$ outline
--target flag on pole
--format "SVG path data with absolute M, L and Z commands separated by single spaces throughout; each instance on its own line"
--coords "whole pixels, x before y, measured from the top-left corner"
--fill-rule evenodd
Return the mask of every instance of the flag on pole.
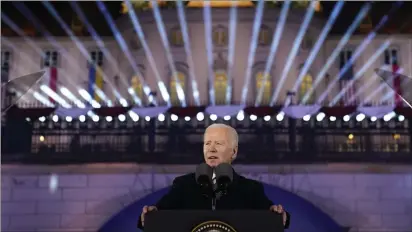
M 58 68 L 54 66 L 52 66 L 47 68 L 46 75 L 44 75 L 44 82 L 43 80 L 44 85 L 48 86 L 50 89 L 57 93 L 57 88 L 58 72 Z M 55 103 L 55 100 L 51 98 L 48 99 L 53 103 Z
M 385 50 L 384 57 L 384 70 L 387 71 L 392 71 L 390 72 L 395 73 L 399 72 L 400 66 L 399 68 L 398 59 L 398 52 L 396 49 L 392 48 L 393 49 L 389 49 Z M 399 75 L 395 75 L 391 81 L 392 85 L 391 87 L 395 93 L 393 98 L 395 106 L 399 106 L 403 104 L 403 101 L 401 96 L 402 94 L 402 90 L 401 86 L 402 86 L 401 80 L 402 80 Z
M 131 80 L 131 84 L 132 88 L 134 91 L 137 97 L 141 100 L 142 100 L 143 96 L 143 90 L 142 85 L 140 81 L 140 78 L 137 76 L 133 76 Z
M 91 97 L 98 102 L 101 100 L 99 96 L 97 94 L 95 90 L 95 88 L 97 88 L 101 90 L 103 90 L 103 77 L 101 67 L 94 64 L 90 64 L 92 65 L 89 65 L 89 81 L 88 90 Z
M 340 70 L 341 70 L 346 66 L 347 69 L 345 71 L 341 77 L 339 81 L 340 89 L 342 90 L 346 88 L 346 90 L 340 102 L 341 105 L 353 105 L 357 103 L 357 102 L 356 98 L 354 98 L 356 94 L 356 84 L 353 79 L 354 75 L 353 66 L 354 65 L 350 63 L 348 67 L 347 64 L 350 60 L 352 56 L 352 51 L 348 50 L 346 51 L 342 51 L 340 54 Z

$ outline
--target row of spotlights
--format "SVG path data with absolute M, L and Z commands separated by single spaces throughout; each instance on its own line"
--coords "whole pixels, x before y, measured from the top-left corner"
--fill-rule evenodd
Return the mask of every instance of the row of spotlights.
M 205 117 L 203 113 L 198 113 L 196 117 L 198 121 L 203 121 Z M 118 116 L 118 120 L 122 122 L 126 120 L 126 116 L 122 114 L 121 114 L 119 115 Z M 164 114 L 161 114 L 157 117 L 159 121 L 165 121 L 166 118 Z M 211 113 L 210 118 L 212 121 L 216 121 L 218 119 L 218 115 L 212 114 Z M 172 121 L 176 121 L 180 118 L 177 115 L 173 114 L 170 117 Z M 236 118 L 240 121 L 244 120 L 244 117 L 243 112 L 242 114 L 238 114 Z M 98 115 L 95 115 L 91 116 L 92 120 L 96 122 L 100 119 Z M 59 120 L 59 116 L 55 115 L 51 118 L 54 122 L 58 122 Z M 80 116 L 79 117 L 79 121 L 83 122 L 86 120 L 86 116 L 82 115 Z M 65 119 L 67 122 L 71 122 L 74 119 L 70 116 L 66 116 Z M 255 115 L 250 115 L 250 119 L 253 121 L 257 120 L 258 117 Z M 111 116 L 106 116 L 105 119 L 109 122 L 113 121 L 113 117 Z M 272 117 L 268 115 L 264 117 L 264 121 L 269 121 Z M 283 115 L 279 114 L 276 118 L 280 121 L 283 120 Z M 46 117 L 43 116 L 39 118 L 39 121 L 44 122 L 46 121 Z M 231 120 L 231 116 L 224 116 L 223 119 L 227 121 Z M 184 118 L 185 121 L 190 121 L 192 117 L 186 116 Z M 150 121 L 152 117 L 146 116 L 145 117 L 145 121 Z M 138 121 L 139 120 L 138 116 L 134 118 L 133 117 L 134 121 Z
M 122 114 L 121 114 L 119 115 L 118 116 L 118 120 L 122 122 L 126 120 L 126 116 Z M 100 119 L 101 118 L 97 115 L 92 115 L 91 117 L 93 121 L 98 122 Z M 85 115 L 81 115 L 78 117 L 79 121 L 84 122 L 86 121 L 86 117 Z M 54 122 L 58 122 L 59 120 L 59 116 L 55 115 L 51 118 Z M 65 119 L 67 122 L 71 122 L 73 121 L 73 117 L 69 116 L 66 116 Z M 46 117 L 43 116 L 39 118 L 40 123 L 41 122 L 45 122 L 46 118 Z M 113 117 L 109 116 L 106 117 L 106 121 L 111 122 L 113 119 Z M 27 118 L 27 122 L 28 121 L 31 119 Z M 137 117 L 137 120 L 133 120 L 136 121 L 139 119 Z M 134 117 L 133 119 L 135 119 Z
M 397 115 L 393 111 L 383 117 L 383 121 L 388 121 Z M 326 116 L 323 112 L 316 115 L 316 121 L 322 121 Z M 196 115 L 197 121 L 203 121 L 205 118 L 204 114 L 200 112 Z M 363 114 L 359 114 L 355 117 L 359 123 L 367 117 Z M 281 113 L 277 114 L 276 119 L 278 121 L 282 121 L 285 115 L 282 111 Z M 245 117 L 242 111 L 236 117 L 238 121 L 243 121 Z M 120 122 L 124 122 L 126 119 L 126 115 L 121 114 L 117 116 Z M 165 121 L 166 117 L 164 114 L 160 114 L 157 118 L 161 122 Z M 176 121 L 180 118 L 173 113 L 170 117 L 172 121 Z M 215 121 L 217 120 L 218 116 L 214 114 L 210 114 L 210 120 Z M 348 122 L 352 116 L 346 115 L 343 117 L 343 121 Z M 93 121 L 98 122 L 100 118 L 96 115 L 91 116 Z M 249 117 L 251 121 L 255 121 L 258 117 L 255 115 L 250 115 Z M 86 116 L 82 115 L 78 117 L 80 121 L 83 122 L 86 120 Z M 263 117 L 264 121 L 270 121 L 272 117 L 268 115 Z M 71 122 L 74 119 L 70 116 L 66 116 L 65 119 L 67 122 Z M 303 118 L 304 121 L 309 121 L 311 117 L 310 115 L 305 115 Z M 106 116 L 105 119 L 109 122 L 113 121 L 113 116 Z M 52 118 L 53 122 L 58 122 L 59 118 L 56 114 Z M 406 119 L 403 115 L 399 115 L 398 120 L 402 122 Z M 334 116 L 330 116 L 329 119 L 331 122 L 336 121 L 337 118 Z M 135 115 L 132 117 L 133 121 L 139 121 L 139 116 Z M 226 121 L 229 121 L 231 118 L 231 116 L 225 116 L 222 118 Z M 47 119 L 44 116 L 39 118 L 39 121 L 43 122 Z M 369 119 L 373 122 L 377 121 L 377 117 L 372 117 Z M 189 121 L 192 119 L 187 115 L 184 119 L 185 121 Z M 144 116 L 146 121 L 150 121 L 152 119 L 148 116 Z

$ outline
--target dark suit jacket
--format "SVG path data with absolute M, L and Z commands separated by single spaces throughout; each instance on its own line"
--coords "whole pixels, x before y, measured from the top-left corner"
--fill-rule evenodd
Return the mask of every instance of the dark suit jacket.
M 216 210 L 268 210 L 273 204 L 265 195 L 263 186 L 260 182 L 243 177 L 234 172 L 233 182 L 228 186 L 227 194 L 222 196 L 216 203 Z M 200 186 L 196 183 L 195 174 L 191 173 L 175 178 L 170 191 L 157 202 L 156 207 L 160 210 L 211 210 L 212 204 L 211 198 L 205 197 Z M 289 228 L 290 216 L 287 212 L 287 219 L 285 228 Z M 138 228 L 142 229 L 141 221 L 139 216 Z

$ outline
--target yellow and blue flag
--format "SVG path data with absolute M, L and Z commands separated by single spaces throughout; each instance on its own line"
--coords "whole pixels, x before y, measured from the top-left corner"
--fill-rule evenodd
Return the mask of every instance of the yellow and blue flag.
M 95 90 L 95 88 L 97 88 L 101 90 L 103 90 L 103 82 L 104 84 L 103 77 L 101 67 L 100 67 L 96 65 L 90 65 L 89 68 L 89 83 L 88 90 L 91 97 L 98 102 L 101 100 L 97 94 Z

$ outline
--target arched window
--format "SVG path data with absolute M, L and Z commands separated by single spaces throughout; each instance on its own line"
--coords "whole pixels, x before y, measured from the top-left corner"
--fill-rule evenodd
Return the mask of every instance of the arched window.
M 272 30 L 268 27 L 264 25 L 263 24 L 259 32 L 258 42 L 259 46 L 267 46 L 271 43 L 272 37 Z
M 181 87 L 184 92 L 185 88 L 186 74 L 182 72 L 178 71 L 177 72 L 176 74 L 177 80 L 176 82 L 174 75 L 171 75 L 170 78 L 170 98 L 171 104 L 175 106 L 179 106 L 181 105 L 180 101 L 178 97 L 178 91 L 177 87 L 179 83 Z
M 169 37 L 171 45 L 176 47 L 180 47 L 184 45 L 184 42 L 182 32 L 180 29 L 180 28 L 177 27 L 170 30 L 170 34 Z
M 299 92 L 299 101 L 300 103 L 303 99 L 303 97 L 312 87 L 313 83 L 313 79 L 312 75 L 308 74 L 306 74 L 302 81 L 300 85 Z M 308 100 L 307 103 L 313 103 L 314 97 L 313 93 Z
M 131 80 L 131 86 L 133 90 L 137 97 L 141 100 L 143 99 L 143 94 L 144 94 L 143 90 L 143 86 L 141 82 L 139 77 L 137 76 L 133 76 Z
M 228 86 L 228 79 L 227 74 L 225 71 L 221 70 L 216 70 L 218 71 L 215 71 L 214 79 L 215 99 L 215 104 L 220 105 L 221 105 L 226 103 L 226 93 Z
M 228 44 L 228 30 L 226 27 L 219 25 L 213 29 L 212 36 L 214 46 L 227 46 Z
M 263 70 L 259 72 L 257 72 L 255 77 L 256 79 L 256 93 L 257 93 L 256 97 L 258 97 L 258 95 L 262 88 L 263 88 L 263 92 L 262 97 L 260 104 L 263 105 L 269 105 L 271 100 L 272 90 L 272 82 L 270 74 L 266 74 L 266 78 Z

